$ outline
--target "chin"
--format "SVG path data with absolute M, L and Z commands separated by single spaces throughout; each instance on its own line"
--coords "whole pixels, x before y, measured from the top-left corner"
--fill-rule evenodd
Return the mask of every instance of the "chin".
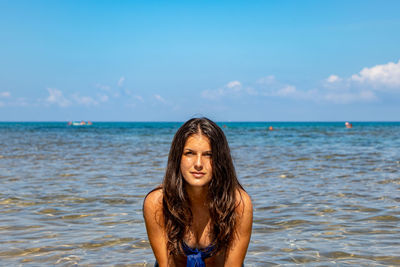
M 198 187 L 202 187 L 209 186 L 207 185 L 211 182 L 209 181 L 204 181 L 188 180 L 190 181 L 185 180 L 187 185 L 187 186 Z

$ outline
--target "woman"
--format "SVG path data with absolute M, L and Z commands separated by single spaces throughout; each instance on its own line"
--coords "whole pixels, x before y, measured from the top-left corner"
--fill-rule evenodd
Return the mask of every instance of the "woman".
M 143 207 L 144 216 L 148 237 L 156 259 L 156 265 L 162 266 L 242 266 L 250 240 L 252 225 L 252 204 L 249 195 L 244 191 L 237 178 L 226 138 L 222 130 L 213 122 L 206 118 L 194 118 L 183 124 L 174 136 L 169 154 L 166 172 L 162 185 L 152 191 L 146 196 Z

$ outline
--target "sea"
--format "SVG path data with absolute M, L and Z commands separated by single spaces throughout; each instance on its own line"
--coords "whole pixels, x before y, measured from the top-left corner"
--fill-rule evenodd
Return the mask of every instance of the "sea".
M 400 122 L 352 122 L 353 128 L 346 128 L 344 122 L 218 122 L 228 139 L 239 180 L 252 199 L 254 207 L 254 215 L 252 235 L 244 266 L 400 266 Z M 168 153 L 173 136 L 183 122 L 97 122 L 84 126 L 72 126 L 65 122 L 0 122 L 0 266 L 153 266 L 155 260 L 146 233 L 142 212 L 142 205 L 145 194 L 161 183 L 165 171 Z

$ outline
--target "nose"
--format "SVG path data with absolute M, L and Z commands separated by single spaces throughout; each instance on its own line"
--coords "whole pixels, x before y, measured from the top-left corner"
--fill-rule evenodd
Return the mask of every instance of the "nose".
M 203 155 L 198 155 L 196 160 L 195 163 L 194 168 L 197 170 L 195 171 L 199 171 L 203 169 L 202 156 Z

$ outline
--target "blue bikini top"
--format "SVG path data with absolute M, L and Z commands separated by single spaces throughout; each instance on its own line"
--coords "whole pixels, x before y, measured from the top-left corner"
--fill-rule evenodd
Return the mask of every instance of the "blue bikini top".
M 184 252 L 187 257 L 187 267 L 205 267 L 205 264 L 204 259 L 205 259 L 211 256 L 211 253 L 215 246 L 211 245 L 210 245 L 203 249 L 191 248 L 183 241 L 182 242 L 182 247 Z

